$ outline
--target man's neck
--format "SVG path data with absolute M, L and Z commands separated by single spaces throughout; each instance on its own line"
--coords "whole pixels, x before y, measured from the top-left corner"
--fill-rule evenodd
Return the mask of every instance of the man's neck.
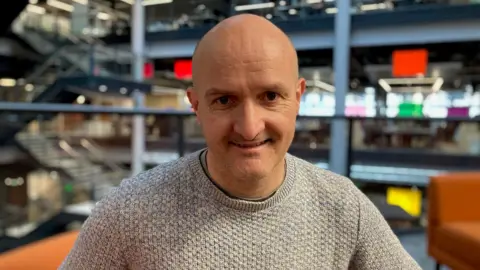
M 273 195 L 283 182 L 285 177 L 285 160 L 276 165 L 271 174 L 266 177 L 257 179 L 244 177 L 244 178 L 233 177 L 230 171 L 214 165 L 219 164 L 213 155 L 207 151 L 206 156 L 207 169 L 212 181 L 221 189 L 230 196 L 247 200 L 261 200 L 266 199 Z

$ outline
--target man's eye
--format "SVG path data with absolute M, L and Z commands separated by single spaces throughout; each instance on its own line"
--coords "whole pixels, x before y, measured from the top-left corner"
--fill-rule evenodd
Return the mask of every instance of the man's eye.
M 273 101 L 278 98 L 278 94 L 274 92 L 267 92 L 266 95 L 266 99 L 269 101 Z
M 229 97 L 225 96 L 218 98 L 217 101 L 219 103 L 222 105 L 226 105 L 228 104 L 230 100 Z

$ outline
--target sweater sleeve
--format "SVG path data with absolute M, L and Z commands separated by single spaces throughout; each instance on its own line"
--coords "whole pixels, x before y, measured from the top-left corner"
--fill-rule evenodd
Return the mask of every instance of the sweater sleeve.
M 405 250 L 399 240 L 393 232 L 388 224 L 377 208 L 366 195 L 358 190 L 359 202 L 358 238 L 353 257 L 350 263 L 350 269 L 364 270 L 371 269 L 378 269 L 387 270 L 391 269 L 414 270 L 422 270 L 416 262 Z
M 127 266 L 123 248 L 127 246 L 122 239 L 125 239 L 121 227 L 122 218 L 120 217 L 122 205 L 121 200 L 122 198 L 117 188 L 95 205 L 93 212 L 85 222 L 72 249 L 62 264 L 59 269 L 64 270 L 74 270 L 78 269 L 87 270 L 127 269 Z

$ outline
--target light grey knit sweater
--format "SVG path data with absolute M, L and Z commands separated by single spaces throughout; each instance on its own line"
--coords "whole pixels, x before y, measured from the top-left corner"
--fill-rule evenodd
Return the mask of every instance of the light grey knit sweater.
M 286 157 L 286 179 L 278 191 L 265 201 L 255 202 L 230 198 L 217 188 L 203 172 L 198 152 L 178 160 L 164 164 L 125 181 L 98 204 L 86 222 L 75 245 L 59 269 L 144 269 L 246 269 L 372 269 L 385 270 L 392 269 L 407 270 L 420 268 L 404 249 L 374 205 L 346 178 L 318 168 L 307 162 L 290 155 Z

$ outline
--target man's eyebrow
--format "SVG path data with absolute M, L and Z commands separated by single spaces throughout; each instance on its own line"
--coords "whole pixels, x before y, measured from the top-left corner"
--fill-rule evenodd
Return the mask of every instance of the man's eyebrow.
M 270 91 L 280 93 L 280 94 L 288 97 L 290 95 L 289 90 L 286 86 L 278 82 L 276 83 L 272 83 L 263 87 L 262 91 Z
M 208 97 L 222 95 L 226 95 L 233 94 L 231 93 L 233 92 L 226 89 L 222 89 L 213 87 L 208 89 L 207 89 L 205 93 L 205 97 Z
M 214 96 L 227 95 L 231 95 L 235 92 L 231 90 L 214 87 L 211 88 L 207 89 L 204 96 L 207 98 Z M 261 87 L 261 92 L 268 91 L 275 91 L 282 92 L 282 94 L 288 94 L 284 86 L 280 83 L 272 83 Z
M 263 90 L 266 91 L 279 91 L 284 90 L 284 86 L 282 84 L 278 83 L 274 83 L 267 85 L 263 87 Z

